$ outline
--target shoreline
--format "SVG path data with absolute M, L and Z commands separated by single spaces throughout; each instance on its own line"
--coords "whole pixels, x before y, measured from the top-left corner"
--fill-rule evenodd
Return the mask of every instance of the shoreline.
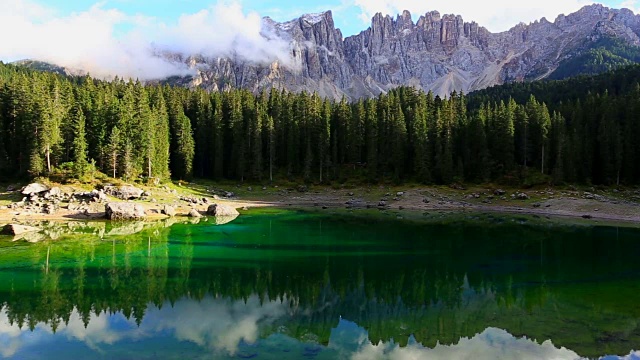
M 394 212 L 422 212 L 483 213 L 536 216 L 548 218 L 561 218 L 568 221 L 602 223 L 621 223 L 640 226 L 640 202 L 624 200 L 617 198 L 588 193 L 551 191 L 530 191 L 525 202 L 503 196 L 499 199 L 487 190 L 482 193 L 465 190 L 431 187 L 420 187 L 398 192 L 397 196 L 391 195 L 391 188 L 358 188 L 351 190 L 339 190 L 328 188 L 317 188 L 313 191 L 297 192 L 293 190 L 279 190 L 276 185 L 270 192 L 263 188 L 263 192 L 255 191 L 244 192 L 231 199 L 218 199 L 209 188 L 191 187 L 181 188 L 182 194 L 170 189 L 164 192 L 157 188 L 152 190 L 159 200 L 136 200 L 130 202 L 143 206 L 147 214 L 146 221 L 162 220 L 170 217 L 161 214 L 162 207 L 168 205 L 175 208 L 177 217 L 185 217 L 193 208 L 204 215 L 209 204 L 218 203 L 232 206 L 237 209 L 252 208 L 296 208 L 307 210 L 329 211 L 339 209 L 354 210 L 374 210 Z M 55 214 L 34 213 L 6 208 L 0 209 L 0 224 L 40 221 L 92 221 L 104 219 L 104 203 L 93 203 L 87 212 L 70 211 L 62 206 Z M 189 193 L 193 196 L 209 200 L 205 203 L 195 204 L 187 203 L 184 199 Z

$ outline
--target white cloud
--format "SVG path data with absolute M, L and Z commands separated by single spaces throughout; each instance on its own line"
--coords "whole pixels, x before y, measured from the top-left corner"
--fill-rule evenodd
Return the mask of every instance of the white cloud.
M 168 25 L 141 15 L 132 16 L 115 9 L 107 9 L 102 2 L 85 11 L 57 17 L 55 10 L 45 8 L 29 0 L 0 0 L 0 32 L 13 35 L 4 37 L 0 52 L 0 60 L 35 59 L 54 63 L 62 66 L 88 71 L 97 77 L 109 77 L 115 75 L 145 79 L 155 79 L 173 75 L 182 75 L 191 71 L 183 64 L 177 64 L 153 55 L 159 51 L 179 52 L 185 55 L 232 56 L 244 60 L 258 62 L 271 62 L 279 59 L 284 65 L 291 65 L 287 42 L 276 38 L 268 39 L 261 35 L 263 19 L 256 13 L 245 14 L 238 3 L 221 1 L 210 7 L 194 14 L 182 14 L 175 25 Z M 122 28 L 131 29 L 121 34 Z
M 378 12 L 385 14 L 396 14 L 408 9 L 415 19 L 426 12 L 436 10 L 443 14 L 451 14 L 462 15 L 465 20 L 469 22 L 474 21 L 494 32 L 507 30 L 520 22 L 528 23 L 545 17 L 552 22 L 561 13 L 567 14 L 575 11 L 586 5 L 594 2 L 590 0 L 547 0 L 525 1 L 502 0 L 482 1 L 471 0 L 463 1 L 439 0 L 354 0 L 356 5 L 361 9 L 361 18 L 365 23 L 369 23 L 371 18 Z
M 620 8 L 627 8 L 631 10 L 636 14 L 640 13 L 640 0 L 623 0 L 619 5 Z
M 362 347 L 350 359 L 355 360 L 374 359 L 403 360 L 423 360 L 456 359 L 501 359 L 526 360 L 543 359 L 572 360 L 580 358 L 576 353 L 565 348 L 556 348 L 550 341 L 546 341 L 541 344 L 525 338 L 518 339 L 503 330 L 490 328 L 472 338 L 463 338 L 457 345 L 438 345 L 432 349 L 423 347 L 419 345 L 412 345 L 402 348 L 396 345 L 381 343 L 377 345 L 369 344 Z

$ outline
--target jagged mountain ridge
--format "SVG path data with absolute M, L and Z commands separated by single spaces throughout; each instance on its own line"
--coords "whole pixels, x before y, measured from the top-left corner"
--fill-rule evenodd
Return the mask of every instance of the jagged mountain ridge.
M 374 16 L 370 27 L 356 35 L 344 38 L 340 30 L 335 27 L 331 11 L 305 15 L 287 22 L 277 22 L 267 17 L 262 20 L 264 37 L 278 37 L 289 43 L 289 52 L 295 66 L 288 66 L 278 61 L 268 64 L 247 60 L 240 57 L 217 57 L 161 52 L 155 55 L 191 68 L 195 75 L 188 77 L 172 77 L 161 82 L 193 88 L 200 87 L 213 91 L 235 88 L 245 88 L 255 92 L 272 88 L 300 91 L 318 92 L 321 96 L 338 99 L 344 96 L 351 99 L 376 96 L 398 86 L 411 86 L 445 96 L 454 91 L 469 92 L 504 83 L 562 77 L 561 73 L 575 75 L 578 71 L 567 70 L 567 66 L 581 68 L 581 56 L 597 48 L 604 40 L 611 39 L 617 44 L 631 48 L 631 53 L 640 53 L 640 16 L 627 9 L 611 9 L 595 3 L 569 15 L 559 15 L 553 23 L 544 18 L 529 24 L 520 23 L 506 32 L 492 33 L 475 22 L 465 22 L 460 15 L 442 15 L 436 11 L 428 12 L 413 23 L 410 12 L 406 11 L 394 18 L 379 13 Z M 21 65 L 60 73 L 78 75 L 81 70 L 64 68 L 38 61 L 25 61 Z M 618 64 L 638 61 L 637 57 L 626 59 L 616 59 Z M 555 72 L 561 66 L 562 71 Z
M 269 18 L 264 19 L 265 30 L 290 41 L 291 55 L 298 66 L 296 71 L 283 67 L 280 63 L 258 64 L 226 58 L 205 59 L 194 55 L 183 60 L 198 72 L 192 79 L 182 79 L 182 84 L 193 87 L 199 86 L 212 90 L 239 87 L 257 91 L 274 87 L 297 91 L 317 91 L 320 95 L 333 98 L 358 98 L 375 96 L 397 86 L 414 86 L 443 96 L 455 90 L 467 92 L 507 82 L 542 79 L 547 78 L 564 61 L 589 48 L 590 44 L 605 36 L 620 39 L 632 46 L 640 46 L 640 17 L 627 9 L 612 9 L 599 5 L 591 5 L 567 16 L 559 15 L 553 23 L 545 19 L 528 24 L 519 24 L 505 32 L 493 33 L 474 22 L 465 22 L 460 15 L 442 15 L 435 11 L 425 14 L 414 23 L 408 10 L 394 18 L 375 14 L 370 28 L 356 35 L 344 38 L 340 30 L 335 27 L 331 11 L 306 15 L 288 22 L 278 23 Z

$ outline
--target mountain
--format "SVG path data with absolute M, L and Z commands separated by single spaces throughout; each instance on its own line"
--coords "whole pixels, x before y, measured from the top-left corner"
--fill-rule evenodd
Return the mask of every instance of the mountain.
M 199 73 L 189 81 L 189 86 L 201 86 L 214 91 L 228 87 L 242 87 L 255 91 L 272 87 L 298 91 L 303 90 L 316 91 L 325 96 L 335 98 L 346 96 L 350 98 L 371 97 L 401 85 L 415 86 L 444 96 L 455 90 L 467 92 L 509 82 L 544 79 L 552 76 L 556 79 L 583 73 L 596 73 L 640 60 L 640 18 L 627 9 L 612 9 L 599 5 L 589 5 L 570 15 L 559 15 L 554 22 L 543 19 L 527 25 L 522 23 L 505 32 L 493 33 L 474 22 L 465 22 L 461 16 L 441 15 L 435 11 L 423 15 L 414 23 L 410 13 L 406 11 L 394 18 L 380 14 L 374 15 L 370 28 L 356 35 L 344 38 L 334 24 L 331 12 L 306 15 L 286 23 L 278 23 L 269 18 L 264 19 L 265 30 L 290 41 L 291 55 L 298 66 L 298 70 L 290 70 L 277 63 L 261 65 L 224 59 L 206 59 L 198 56 L 186 59 Z M 625 51 L 610 52 L 607 46 L 621 48 Z M 596 66 L 589 66 L 596 58 Z
M 245 88 L 255 92 L 271 88 L 317 92 L 323 96 L 338 99 L 345 96 L 351 99 L 376 96 L 398 86 L 412 86 L 444 96 L 455 90 L 469 92 L 499 84 L 551 78 L 560 79 L 581 74 L 593 74 L 640 61 L 640 17 L 627 9 L 612 9 L 599 5 L 589 5 L 570 15 L 559 15 L 553 23 L 544 18 L 529 24 L 519 24 L 506 32 L 492 33 L 475 22 L 465 22 L 461 16 L 440 14 L 436 11 L 427 13 L 414 22 L 410 13 L 406 11 L 394 18 L 379 13 L 374 16 L 370 27 L 356 35 L 345 38 L 335 26 L 331 12 L 309 14 L 281 24 L 267 17 L 263 19 L 263 33 L 265 37 L 278 37 L 288 42 L 293 65 L 276 62 L 265 64 L 236 57 L 212 58 L 200 55 L 166 54 L 159 55 L 188 65 L 196 74 L 191 77 L 173 77 L 164 81 L 170 84 L 216 90 L 231 88 Z

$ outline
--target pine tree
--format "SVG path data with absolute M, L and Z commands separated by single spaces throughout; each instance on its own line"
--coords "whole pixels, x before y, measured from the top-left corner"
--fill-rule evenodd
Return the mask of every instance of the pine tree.
M 116 178 L 120 167 L 120 158 L 122 139 L 121 140 L 122 135 L 118 127 L 114 126 L 108 139 L 106 146 L 107 158 L 109 165 L 113 178 Z
M 89 163 L 87 159 L 87 147 L 85 127 L 85 117 L 81 107 L 77 106 L 72 111 L 71 115 L 75 136 L 73 143 L 73 159 L 74 167 L 73 169 L 75 178 L 83 178 L 89 169 Z

